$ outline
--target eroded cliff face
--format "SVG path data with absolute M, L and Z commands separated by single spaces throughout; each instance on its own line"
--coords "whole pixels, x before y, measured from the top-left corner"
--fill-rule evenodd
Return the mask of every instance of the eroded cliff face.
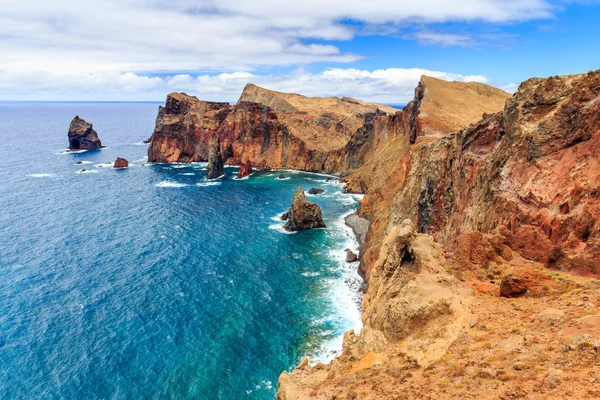
M 358 212 L 372 221 L 361 254 L 361 271 L 369 284 L 363 300 L 363 328 L 358 336 L 351 331 L 345 335 L 343 354 L 329 365 L 308 366 L 306 360 L 292 372 L 282 374 L 279 381 L 279 399 L 462 398 L 476 393 L 479 398 L 527 398 L 600 396 L 600 390 L 589 383 L 600 382 L 596 356 L 600 350 L 599 284 L 600 264 L 599 241 L 600 129 L 600 71 L 586 74 L 525 81 L 500 112 L 488 114 L 465 129 L 445 136 L 421 134 L 424 124 L 412 124 L 410 104 L 399 119 L 403 122 L 375 147 L 369 159 L 348 177 L 347 189 L 366 192 Z M 415 101 L 422 105 L 427 92 L 417 88 Z
M 451 82 L 423 75 L 415 91 L 415 97 L 405 108 L 408 123 L 407 130 L 411 143 L 415 142 L 417 137 L 422 136 L 440 137 L 457 131 L 479 120 L 483 113 L 493 113 L 501 109 L 510 95 L 502 90 L 477 82 Z
M 415 99 L 401 112 L 348 99 L 314 99 L 268 91 L 249 85 L 236 105 L 203 102 L 180 94 L 170 95 L 158 118 L 149 153 L 151 161 L 205 161 L 210 137 L 219 137 L 221 152 L 228 163 L 241 164 L 249 160 L 258 167 L 290 168 L 341 174 L 349 192 L 365 193 L 358 212 L 371 223 L 360 252 L 360 271 L 368 285 L 363 301 L 363 330 L 345 335 L 343 354 L 328 365 L 309 366 L 305 360 L 293 372 L 282 374 L 279 381 L 279 399 L 461 398 L 476 394 L 482 398 L 569 397 L 600 396 L 600 389 L 588 385 L 600 381 L 597 355 L 600 350 L 599 292 L 600 248 L 600 71 L 588 74 L 527 80 L 512 97 L 481 84 L 448 83 L 424 76 L 415 92 Z
M 342 173 L 357 168 L 370 153 L 362 144 L 372 139 L 359 132 L 364 124 L 370 122 L 377 116 L 382 116 L 400 111 L 390 107 L 347 98 L 309 98 L 304 96 L 271 91 L 248 84 L 235 107 L 225 103 L 205 102 L 181 93 L 173 93 L 168 96 L 165 106 L 160 108 L 148 152 L 150 162 L 190 162 L 207 160 L 210 137 L 219 136 L 223 156 L 227 164 L 240 164 L 249 161 L 254 165 L 334 173 Z

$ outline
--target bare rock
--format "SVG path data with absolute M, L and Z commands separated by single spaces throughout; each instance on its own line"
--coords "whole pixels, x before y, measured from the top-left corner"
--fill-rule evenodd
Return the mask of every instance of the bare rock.
M 101 142 L 98 137 L 97 132 L 93 129 L 93 125 L 80 118 L 78 115 L 71 121 L 68 133 L 69 145 L 69 150 L 97 150 L 102 147 Z
M 320 207 L 316 204 L 306 200 L 303 189 L 300 187 L 295 190 L 292 206 L 287 213 L 287 222 L 284 226 L 284 230 L 293 231 L 304 230 L 318 228 L 325 228 L 326 226 L 322 218 L 322 213 Z
M 207 173 L 206 175 L 206 179 L 215 179 L 221 177 L 224 173 L 224 165 L 223 160 L 220 149 L 220 141 L 218 136 L 215 136 L 211 141 L 208 162 L 206 169 Z
M 128 168 L 129 165 L 127 160 L 118 156 L 113 165 L 113 168 L 118 169 L 124 168 Z
M 358 261 L 358 255 L 356 254 L 352 251 L 348 249 L 347 251 L 346 249 L 346 262 L 350 263 Z
M 325 190 L 317 188 L 311 188 L 310 190 L 309 188 L 308 194 L 315 195 L 321 194 L 325 192 Z
M 252 172 L 252 164 L 250 160 L 249 160 L 245 162 L 247 163 L 242 163 L 239 168 L 237 178 L 242 178 L 248 176 L 253 173 Z

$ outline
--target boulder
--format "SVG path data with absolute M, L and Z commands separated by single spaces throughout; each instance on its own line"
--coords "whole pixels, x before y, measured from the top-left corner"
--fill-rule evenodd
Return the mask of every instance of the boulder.
M 69 145 L 69 150 L 97 150 L 102 147 L 101 142 L 98 137 L 97 133 L 93 128 L 92 124 L 87 122 L 79 117 L 77 116 L 71 121 L 68 133 Z
M 252 172 L 252 164 L 249 159 L 246 163 L 242 163 L 238 171 L 238 178 L 242 178 L 248 176 L 253 173 Z
M 221 177 L 224 173 L 224 165 L 223 160 L 220 149 L 220 141 L 218 136 L 215 136 L 211 141 L 207 167 L 206 168 L 207 172 L 206 179 L 215 179 Z
M 530 297 L 537 297 L 545 295 L 550 288 L 556 285 L 549 276 L 540 271 L 524 269 L 515 269 L 503 278 L 500 285 L 500 296 L 512 298 L 525 296 Z
M 128 160 L 125 159 L 118 156 L 113 165 L 113 168 L 118 169 L 124 168 L 128 168 Z
M 287 213 L 287 222 L 284 226 L 284 230 L 293 231 L 304 230 L 318 228 L 325 228 L 326 226 L 322 218 L 322 213 L 320 207 L 316 204 L 306 200 L 303 189 L 300 186 L 295 192 L 292 206 Z
M 356 254 L 352 251 L 348 249 L 346 251 L 346 262 L 350 263 L 358 261 L 358 255 Z
M 286 178 L 284 174 L 280 174 L 278 178 L 278 179 L 282 179 L 282 180 Z
M 325 190 L 316 188 L 312 188 L 310 189 L 309 189 L 308 193 L 312 195 L 316 195 L 321 194 L 325 192 Z

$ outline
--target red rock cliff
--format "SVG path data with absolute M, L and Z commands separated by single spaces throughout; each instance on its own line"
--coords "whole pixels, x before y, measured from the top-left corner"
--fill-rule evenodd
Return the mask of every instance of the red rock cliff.
M 526 80 L 499 112 L 487 114 L 469 126 L 452 134 L 426 133 L 427 120 L 435 121 L 439 118 L 409 109 L 434 91 L 417 90 L 415 102 L 397 116 L 378 119 L 380 139 L 365 162 L 348 177 L 347 189 L 366 192 L 358 212 L 372 221 L 361 254 L 361 271 L 369 283 L 362 305 L 364 326 L 359 335 L 352 331 L 345 334 L 342 354 L 330 364 L 310 367 L 305 360 L 292 373 L 283 372 L 278 381 L 278 400 L 349 398 L 360 399 L 403 398 L 574 398 L 599 397 L 600 391 L 589 386 L 595 379 L 600 328 L 598 287 L 600 274 L 600 70 L 586 74 Z
M 390 107 L 347 98 L 314 98 L 271 91 L 248 84 L 236 105 L 232 106 L 227 103 L 204 102 L 182 93 L 173 93 L 168 96 L 164 107 L 160 107 L 148 152 L 150 162 L 182 162 L 207 161 L 210 136 L 219 135 L 222 154 L 228 164 L 240 164 L 250 160 L 253 165 L 267 165 L 273 168 L 291 168 L 310 171 L 338 173 L 355 168 L 363 162 L 368 152 L 362 150 L 362 145 L 365 140 L 361 127 L 376 117 L 400 111 Z M 347 151 L 346 146 L 351 150 L 356 148 L 358 152 Z

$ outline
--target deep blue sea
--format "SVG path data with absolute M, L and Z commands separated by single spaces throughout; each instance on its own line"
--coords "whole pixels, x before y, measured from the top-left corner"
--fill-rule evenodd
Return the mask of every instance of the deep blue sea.
M 255 175 L 243 180 L 233 179 L 238 169 L 228 166 L 225 177 L 215 183 L 205 181 L 204 165 L 148 165 L 145 158 L 148 147 L 139 143 L 152 133 L 158 105 L 149 103 L 6 103 L 0 103 L 0 372 L 0 399 L 274 399 L 279 372 L 291 369 L 305 355 L 317 360 L 331 359 L 331 351 L 340 348 L 343 331 L 360 327 L 356 266 L 344 263 L 344 249 L 358 246 L 342 217 L 356 209 L 358 197 L 342 193 L 340 185 L 325 176 L 286 171 L 287 180 L 277 180 L 279 173 Z M 328 229 L 285 234 L 277 217 L 290 206 L 295 188 L 325 188 L 324 194 L 308 198 L 321 206 Z M 66 154 L 68 124 L 76 114 L 93 124 L 106 150 Z M 108 165 L 118 156 L 129 159 L 131 168 L 116 171 Z M 92 172 L 78 173 L 84 167 Z

